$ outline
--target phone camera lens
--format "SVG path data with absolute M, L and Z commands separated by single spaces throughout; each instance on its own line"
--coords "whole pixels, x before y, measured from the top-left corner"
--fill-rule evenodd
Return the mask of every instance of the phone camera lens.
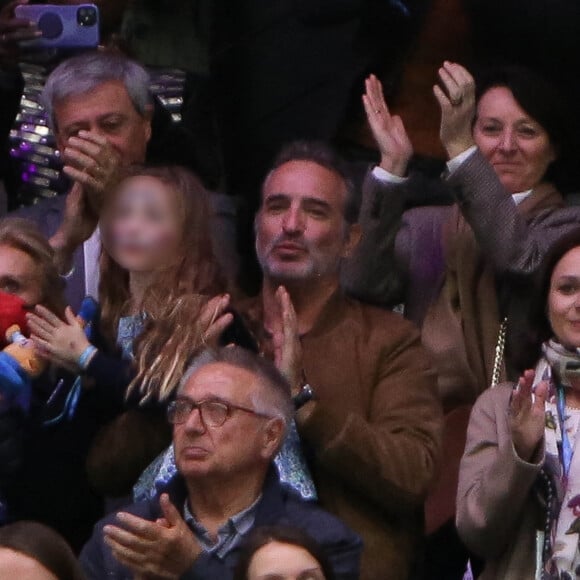
M 80 26 L 88 27 L 93 26 L 97 23 L 97 14 L 96 10 L 92 7 L 80 7 L 77 12 L 77 21 Z

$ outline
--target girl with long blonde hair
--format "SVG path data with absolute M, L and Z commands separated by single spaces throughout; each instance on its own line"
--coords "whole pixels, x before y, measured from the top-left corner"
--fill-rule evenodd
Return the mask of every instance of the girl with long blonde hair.
M 140 471 L 167 442 L 169 435 L 162 413 L 193 353 L 209 340 L 219 336 L 232 321 L 232 315 L 225 312 L 229 298 L 213 255 L 209 231 L 210 214 L 206 192 L 196 177 L 184 169 L 175 167 L 133 168 L 105 198 L 100 221 L 102 244 L 99 295 L 101 315 L 97 328 L 102 338 L 102 345 L 92 344 L 86 337 L 81 324 L 68 307 L 63 321 L 45 308 L 39 307 L 29 320 L 34 339 L 49 359 L 73 368 L 118 404 L 119 413 L 129 408 L 97 441 L 98 452 L 89 463 L 97 464 L 108 474 L 126 472 L 123 484 L 116 484 L 113 489 L 99 481 L 95 485 L 108 495 L 121 495 Z M 147 434 L 154 423 L 151 446 L 147 446 Z M 116 463 L 115 454 L 123 461 L 123 470 Z M 118 454 L 112 452 L 112 446 L 118 449 Z
M 141 400 L 157 398 L 161 401 L 167 400 L 180 377 L 192 352 L 204 342 L 208 318 L 200 316 L 208 298 L 224 291 L 225 286 L 214 257 L 209 232 L 210 213 L 207 193 L 197 178 L 186 169 L 162 167 L 146 169 L 134 169 L 105 203 L 101 228 L 103 247 L 100 262 L 101 277 L 99 292 L 102 334 L 109 343 L 115 342 L 129 354 L 131 336 L 121 335 L 125 317 L 137 317 L 142 323 L 142 333 L 135 339 L 134 352 L 136 375 L 129 387 L 128 395 L 137 390 Z M 153 226 L 147 229 L 140 228 L 131 212 L 135 203 L 142 205 L 144 216 Z M 204 314 L 213 316 L 216 308 L 208 307 Z M 222 297 L 220 303 L 226 302 L 228 298 Z

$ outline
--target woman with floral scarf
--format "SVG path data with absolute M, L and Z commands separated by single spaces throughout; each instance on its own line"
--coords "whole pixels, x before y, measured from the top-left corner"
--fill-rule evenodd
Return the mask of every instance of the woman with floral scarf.
M 520 343 L 522 376 L 516 385 L 505 383 L 485 392 L 474 406 L 469 424 L 466 448 L 461 463 L 457 501 L 457 525 L 460 536 L 467 546 L 487 562 L 481 578 L 498 580 L 573 579 L 580 575 L 580 229 L 564 237 L 553 246 L 546 258 L 538 281 L 535 306 L 529 317 L 530 330 L 523 332 Z

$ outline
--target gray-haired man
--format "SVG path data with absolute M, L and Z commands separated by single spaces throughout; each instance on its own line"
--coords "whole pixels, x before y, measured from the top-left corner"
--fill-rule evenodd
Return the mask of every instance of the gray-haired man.
M 97 226 L 102 195 L 116 178 L 120 167 L 144 163 L 152 130 L 153 105 L 149 89 L 150 83 L 149 75 L 141 65 L 120 54 L 108 52 L 89 52 L 63 61 L 48 77 L 43 93 L 43 104 L 54 132 L 63 163 L 63 171 L 74 183 L 67 196 L 44 200 L 31 208 L 20 210 L 16 214 L 38 223 L 56 251 L 59 269 L 63 275 L 67 275 L 67 300 L 75 311 L 86 294 L 96 296 L 98 285 L 98 257 L 100 250 L 100 238 Z M 220 240 L 213 245 L 221 262 L 230 263 L 228 253 L 234 252 L 227 239 L 230 222 L 224 220 L 213 232 L 220 232 Z M 223 197 L 213 195 L 212 200 L 214 214 L 227 215 L 229 211 Z
M 54 131 L 63 164 L 63 171 L 74 183 L 68 195 L 43 201 L 33 207 L 18 211 L 18 215 L 34 220 L 41 226 L 57 253 L 61 274 L 70 273 L 67 282 L 67 299 L 75 309 L 86 294 L 96 295 L 100 240 L 97 228 L 99 204 L 102 194 L 112 182 L 121 166 L 144 162 L 148 143 L 151 136 L 151 120 L 153 108 L 149 93 L 149 75 L 140 65 L 120 55 L 96 52 L 84 54 L 64 61 L 49 75 L 43 93 L 43 103 Z
M 159 578 L 202 578 L 231 579 L 243 538 L 255 527 L 282 523 L 300 528 L 316 539 L 331 560 L 337 579 L 358 579 L 361 540 L 337 519 L 282 487 L 272 463 L 284 439 L 293 411 L 289 384 L 268 360 L 237 347 L 203 353 L 184 377 L 176 398 L 169 406 L 168 417 L 173 426 L 173 440 L 178 473 L 154 500 L 134 504 L 123 512 L 109 517 L 97 525 L 93 536 L 81 554 L 81 562 L 89 579 L 114 578 L 118 580 L 136 577 Z

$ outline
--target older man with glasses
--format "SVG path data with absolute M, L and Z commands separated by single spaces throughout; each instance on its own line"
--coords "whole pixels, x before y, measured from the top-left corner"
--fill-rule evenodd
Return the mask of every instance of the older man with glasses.
M 231 579 L 241 541 L 254 527 L 282 523 L 300 528 L 319 542 L 332 562 L 337 579 L 358 579 L 361 540 L 342 523 L 313 504 L 306 502 L 281 484 L 272 462 L 283 441 L 294 411 L 289 384 L 270 362 L 238 347 L 204 352 L 185 374 L 176 398 L 168 407 L 168 418 L 173 426 L 173 442 L 178 473 L 153 500 L 137 503 L 97 524 L 93 536 L 80 555 L 87 578 L 144 579 L 192 578 Z

